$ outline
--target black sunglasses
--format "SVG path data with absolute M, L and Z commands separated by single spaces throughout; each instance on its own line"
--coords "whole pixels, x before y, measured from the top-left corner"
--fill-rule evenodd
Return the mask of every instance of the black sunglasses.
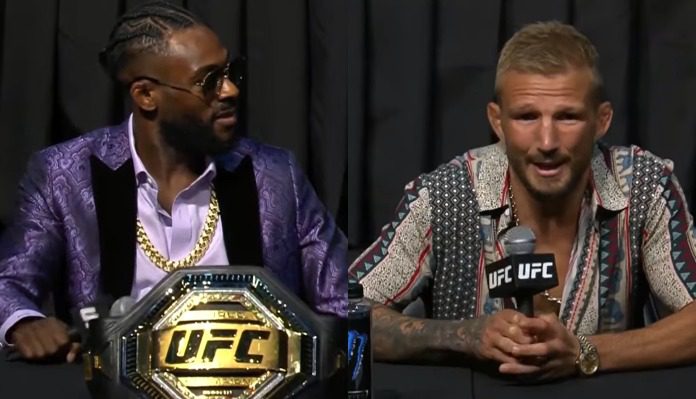
M 199 87 L 206 101 L 211 101 L 215 98 L 219 98 L 225 79 L 229 79 L 240 91 L 243 83 L 244 83 L 246 59 L 243 57 L 238 57 L 229 62 L 222 68 L 217 68 L 211 71 L 200 81 L 195 83 L 194 85 Z
M 145 79 L 162 86 L 188 93 L 207 103 L 209 103 L 220 96 L 225 79 L 228 79 L 241 91 L 245 81 L 246 57 L 240 56 L 229 62 L 225 66 L 214 69 L 208 73 L 199 81 L 194 83 L 194 89 L 198 87 L 197 91 L 200 91 L 200 96 L 196 91 L 180 86 L 171 84 L 149 76 L 141 76 L 137 77 L 130 82 L 128 87 L 138 80 Z

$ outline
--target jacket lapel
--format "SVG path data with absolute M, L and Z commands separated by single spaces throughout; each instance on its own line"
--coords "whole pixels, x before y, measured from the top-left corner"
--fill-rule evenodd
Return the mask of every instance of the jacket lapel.
M 113 300 L 131 293 L 135 273 L 137 198 L 133 164 L 130 154 L 126 121 L 123 125 L 111 129 L 100 143 L 91 159 L 92 185 L 98 225 L 101 266 L 100 273 L 100 292 Z M 262 243 L 258 192 L 251 157 L 247 155 L 242 158 L 237 152 L 219 162 L 214 183 L 220 205 L 221 219 L 225 247 L 230 265 L 263 265 Z
M 135 269 L 135 255 L 137 202 L 133 163 L 130 157 L 126 122 L 110 131 L 99 145 L 95 155 L 90 160 L 93 193 L 98 226 L 101 269 L 99 279 L 100 293 L 109 297 L 113 300 L 131 293 Z
M 219 200 L 225 247 L 230 265 L 263 265 L 262 245 L 258 193 L 251 157 L 245 156 L 233 170 L 226 169 L 224 164 L 218 163 L 218 172 L 214 180 L 214 186 Z

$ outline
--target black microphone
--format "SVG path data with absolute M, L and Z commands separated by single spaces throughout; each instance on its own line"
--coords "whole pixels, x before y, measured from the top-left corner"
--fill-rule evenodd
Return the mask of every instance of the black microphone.
M 530 228 L 523 226 L 516 226 L 509 230 L 501 240 L 509 256 L 486 266 L 486 276 L 490 298 L 507 297 L 514 297 L 517 304 L 517 310 L 529 317 L 534 317 L 533 300 L 533 295 L 558 285 L 558 281 L 555 264 L 554 254 L 533 254 L 536 240 L 533 232 Z
M 107 307 L 102 303 L 94 303 L 96 304 L 79 309 L 79 314 L 84 327 L 82 330 L 84 349 L 87 353 L 91 351 L 98 352 L 102 345 L 101 338 L 103 334 L 104 324 L 104 318 L 107 317 L 106 311 Z
M 86 307 L 79 310 L 80 317 L 85 326 L 81 335 L 77 329 L 71 329 L 71 332 L 75 332 L 76 337 L 84 334 L 85 338 L 84 341 L 87 348 L 95 351 L 99 349 L 105 341 L 105 332 L 111 325 L 130 312 L 136 303 L 135 299 L 129 296 L 125 296 L 118 299 L 109 307 L 108 302 L 104 299 L 99 300 L 91 306 Z

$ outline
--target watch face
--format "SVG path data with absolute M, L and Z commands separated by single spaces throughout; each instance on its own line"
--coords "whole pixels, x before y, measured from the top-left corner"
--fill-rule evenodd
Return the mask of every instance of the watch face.
M 597 354 L 592 352 L 586 353 L 581 355 L 579 361 L 579 366 L 580 370 L 583 374 L 588 375 L 594 374 L 597 370 L 599 366 L 599 360 Z

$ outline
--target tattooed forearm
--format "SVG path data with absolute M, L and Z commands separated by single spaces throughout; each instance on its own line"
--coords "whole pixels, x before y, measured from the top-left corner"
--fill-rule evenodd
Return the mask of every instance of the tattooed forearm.
M 454 340 L 452 341 L 456 343 L 453 350 L 460 351 L 464 351 L 473 355 L 478 356 L 478 352 L 481 344 L 481 337 L 487 322 L 488 316 L 483 316 L 478 318 L 459 322 L 456 327 Z
M 379 361 L 434 361 L 457 360 L 463 358 L 477 357 L 481 333 L 485 324 L 485 318 L 459 321 L 423 319 L 406 316 L 383 305 L 374 305 L 372 318 L 373 326 L 374 357 Z

